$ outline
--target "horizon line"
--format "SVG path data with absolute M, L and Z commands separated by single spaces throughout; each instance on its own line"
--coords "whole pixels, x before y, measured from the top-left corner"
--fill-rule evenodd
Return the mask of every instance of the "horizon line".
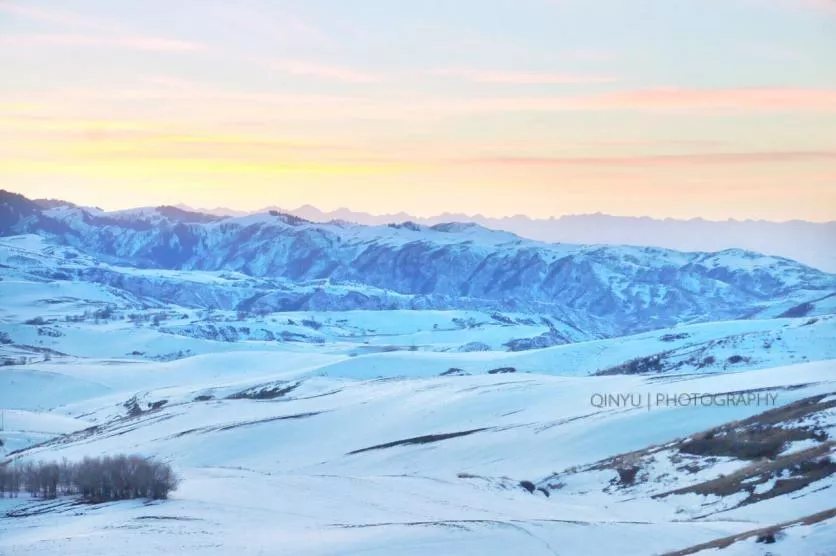
M 55 197 L 47 198 L 33 198 L 13 190 L 0 188 L 0 192 L 5 192 L 20 195 L 33 201 L 55 201 L 71 204 L 83 209 L 95 209 L 107 213 L 166 207 L 170 207 L 213 216 L 213 212 L 221 211 L 241 213 L 225 217 L 230 218 L 266 213 L 273 210 L 296 216 L 296 212 L 313 209 L 327 216 L 344 210 L 354 214 L 375 218 L 392 218 L 406 216 L 407 220 L 393 220 L 393 223 L 401 223 L 413 220 L 429 220 L 447 217 L 461 217 L 472 220 L 495 220 L 504 221 L 518 219 L 526 219 L 532 222 L 550 222 L 573 217 L 600 217 L 655 221 L 659 222 L 672 221 L 676 222 L 739 223 L 791 224 L 796 223 L 819 224 L 836 224 L 836 220 L 810 220 L 799 218 L 784 220 L 773 220 L 753 218 L 744 218 L 712 219 L 699 216 L 688 218 L 680 218 L 669 216 L 658 216 L 627 214 L 616 214 L 600 212 L 570 213 L 545 217 L 538 217 L 519 213 L 510 215 L 490 216 L 481 213 L 471 214 L 445 211 L 428 216 L 419 216 L 403 210 L 396 213 L 378 214 L 343 206 L 332 210 L 324 210 L 311 203 L 305 203 L 294 209 L 289 209 L 275 205 L 266 205 L 254 210 L 220 206 L 213 208 L 195 207 L 183 201 L 176 204 L 155 204 L 117 208 L 105 208 L 77 203 L 68 199 Z M 454 223 L 459 221 L 452 220 L 448 223 Z

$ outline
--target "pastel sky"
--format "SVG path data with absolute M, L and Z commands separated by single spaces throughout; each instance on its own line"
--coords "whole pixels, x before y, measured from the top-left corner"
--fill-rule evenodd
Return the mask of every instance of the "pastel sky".
M 544 217 L 593 212 L 670 217 L 836 220 L 836 0 L 143 0 L 0 0 L 0 187 L 35 197 L 63 198 L 108 209 L 167 204 L 244 209 L 312 204 L 326 210 L 344 207 L 375 213 L 406 211 L 419 216 L 453 212 Z

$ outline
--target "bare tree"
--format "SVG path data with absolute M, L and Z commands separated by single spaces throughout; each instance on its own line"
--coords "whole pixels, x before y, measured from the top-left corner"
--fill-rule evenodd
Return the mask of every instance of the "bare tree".
M 73 463 L 64 460 L 60 462 L 28 462 L 18 465 L 0 465 L 0 496 L 4 496 L 7 491 L 13 497 L 23 488 L 32 496 L 50 499 L 63 495 L 80 494 L 84 500 L 92 503 L 139 498 L 156 499 L 166 499 L 171 491 L 176 490 L 178 479 L 169 465 L 139 456 L 116 455 L 99 458 L 84 458 L 81 462 Z

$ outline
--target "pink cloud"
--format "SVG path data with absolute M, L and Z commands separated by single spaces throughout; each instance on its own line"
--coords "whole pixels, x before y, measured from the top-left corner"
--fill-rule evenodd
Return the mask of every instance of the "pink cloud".
M 617 78 L 606 76 L 596 76 L 570 75 L 542 72 L 499 71 L 460 69 L 446 69 L 433 72 L 438 75 L 450 76 L 480 83 L 529 84 L 573 84 L 596 83 L 608 83 L 615 82 Z
M 423 123 L 481 114 L 524 112 L 627 111 L 666 112 L 689 117 L 700 117 L 706 114 L 727 115 L 780 112 L 836 113 L 836 90 L 819 89 L 685 90 L 671 89 L 624 91 L 595 95 L 578 95 L 507 97 L 462 97 L 456 98 L 407 93 L 369 96 L 365 94 L 299 94 L 249 90 L 227 90 L 208 83 L 191 83 L 182 79 L 152 78 L 148 85 L 135 88 L 73 89 L 41 93 L 40 98 L 10 99 L 62 103 L 70 99 L 86 102 L 107 101 L 129 102 L 140 100 L 181 103 L 187 108 L 196 104 L 246 119 L 246 114 L 268 105 L 282 110 L 273 112 L 273 119 L 301 121 L 345 120 L 412 121 Z M 295 64 L 284 69 L 336 79 L 366 82 L 375 77 L 338 68 Z M 680 144 L 671 146 L 690 148 L 712 148 L 718 145 Z
M 836 89 L 790 89 L 768 88 L 730 89 L 695 89 L 659 88 L 658 89 L 628 90 L 592 95 L 537 97 L 490 98 L 476 98 L 444 101 L 430 100 L 428 106 L 436 105 L 438 109 L 453 113 L 495 112 L 506 111 L 538 111 L 619 110 L 693 112 L 706 111 L 806 111 L 825 112 L 836 111 Z
M 19 45 L 100 46 L 152 51 L 187 51 L 202 50 L 204 46 L 188 41 L 136 34 L 119 24 L 97 18 L 91 18 L 64 11 L 40 8 L 6 0 L 0 0 L 0 10 L 22 17 L 44 22 L 82 29 L 100 31 L 106 35 L 93 35 L 73 33 L 57 33 L 22 35 L 0 37 L 0 44 Z
M 626 140 L 600 140 L 583 142 L 583 144 L 599 147 L 720 147 L 726 145 L 726 142 L 717 140 L 667 140 L 663 139 L 657 140 L 628 139 Z
M 0 44 L 12 46 L 38 45 L 59 46 L 82 46 L 123 48 L 148 51 L 193 51 L 204 50 L 201 45 L 188 41 L 138 36 L 134 37 L 126 36 L 94 36 L 71 34 L 32 34 L 30 35 L 13 35 L 0 37 Z
M 83 101 L 132 100 L 184 101 L 188 102 L 201 101 L 225 101 L 240 105 L 267 104 L 290 106 L 309 106 L 320 108 L 331 105 L 351 102 L 353 98 L 327 95 L 279 94 L 258 92 L 232 91 L 211 88 L 187 81 L 162 77 L 152 77 L 149 82 L 159 86 L 133 89 L 110 89 L 106 90 L 79 88 L 67 89 L 47 96 L 53 99 L 68 98 Z
M 836 0 L 799 0 L 802 5 L 815 9 L 825 11 L 836 14 Z
M 800 8 L 823 12 L 827 12 L 831 14 L 836 14 L 836 0 L 747 0 L 756 7 L 775 7 L 791 9 L 796 9 Z
M 485 157 L 460 160 L 453 163 L 472 165 L 526 166 L 553 167 L 578 166 L 610 166 L 635 167 L 678 165 L 754 164 L 821 161 L 836 161 L 836 151 L 774 151 L 770 152 L 722 153 L 707 153 L 676 155 L 654 155 L 611 157 Z
M 776 7 L 782 9 L 806 9 L 814 11 L 825 12 L 836 15 L 836 0 L 736 0 L 751 5 L 753 9 L 770 8 Z
M 675 109 L 683 108 L 692 109 L 753 109 L 758 110 L 805 109 L 836 110 L 836 89 L 756 88 L 724 89 L 693 89 L 659 88 L 652 89 L 612 93 L 592 98 L 590 104 L 604 107 Z

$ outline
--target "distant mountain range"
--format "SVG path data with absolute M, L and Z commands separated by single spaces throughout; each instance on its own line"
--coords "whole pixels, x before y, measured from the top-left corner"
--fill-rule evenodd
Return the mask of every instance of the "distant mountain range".
M 293 210 L 272 206 L 255 212 L 266 212 L 273 210 L 297 216 L 314 222 L 345 221 L 368 225 L 382 225 L 409 221 L 428 226 L 450 222 L 476 223 L 487 228 L 511 232 L 525 238 L 552 243 L 652 246 L 683 251 L 719 251 L 731 248 L 739 248 L 793 259 L 829 272 L 836 272 L 836 222 L 816 223 L 797 220 L 785 222 L 774 222 L 759 220 L 744 220 L 712 221 L 701 219 L 684 220 L 613 216 L 602 214 L 574 215 L 545 219 L 533 219 L 522 215 L 499 218 L 453 213 L 446 213 L 427 218 L 417 217 L 404 212 L 386 215 L 374 215 L 342 208 L 328 213 L 309 204 Z M 178 205 L 180 209 L 222 216 L 243 216 L 251 213 L 221 208 L 207 210 Z
M 82 280 L 108 284 L 142 296 L 159 298 L 164 291 L 167 300 L 204 298 L 204 304 L 244 310 L 421 309 L 476 309 L 547 315 L 561 323 L 543 344 L 566 342 L 569 329 L 594 337 L 611 336 L 687 323 L 774 316 L 788 311 L 803 317 L 811 304 L 836 292 L 836 277 L 790 260 L 738 249 L 693 253 L 648 247 L 553 244 L 524 239 L 509 232 L 491 230 L 472 223 L 445 223 L 428 226 L 412 223 L 367 226 L 342 222 L 318 223 L 276 211 L 237 217 L 221 217 L 169 207 L 107 212 L 54 201 L 34 201 L 13 193 L 0 192 L 0 236 L 34 234 L 124 269 L 117 271 L 94 264 L 76 265 L 77 256 L 70 257 L 61 271 Z M 259 280 L 219 286 L 222 278 L 184 285 L 140 269 L 234 271 Z

